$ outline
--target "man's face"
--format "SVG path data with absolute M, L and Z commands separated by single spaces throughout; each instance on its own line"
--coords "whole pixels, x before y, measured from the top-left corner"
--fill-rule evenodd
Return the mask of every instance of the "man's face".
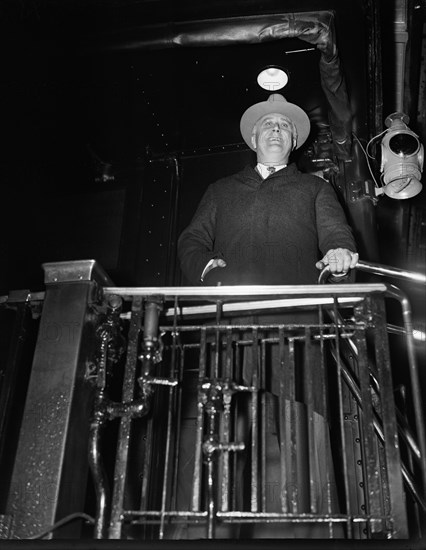
M 289 155 L 296 143 L 297 138 L 294 126 L 292 122 L 289 118 L 279 114 L 274 113 L 263 116 L 259 119 L 255 125 L 252 137 L 252 143 L 255 148 L 259 162 L 273 162 L 277 164 L 285 164 L 288 160 Z

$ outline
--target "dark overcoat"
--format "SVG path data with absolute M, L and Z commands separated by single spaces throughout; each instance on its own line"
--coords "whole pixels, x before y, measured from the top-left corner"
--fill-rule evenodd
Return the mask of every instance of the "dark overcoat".
M 202 272 L 211 258 L 223 258 L 227 264 L 227 268 L 213 269 L 204 280 L 205 285 L 226 284 L 316 284 L 319 273 L 314 263 L 329 250 L 340 247 L 355 251 L 355 242 L 342 208 L 330 183 L 316 176 L 301 173 L 293 163 L 263 180 L 254 168 L 247 166 L 240 172 L 211 184 L 204 195 L 189 225 L 180 236 L 178 250 L 182 270 L 190 284 L 199 284 Z

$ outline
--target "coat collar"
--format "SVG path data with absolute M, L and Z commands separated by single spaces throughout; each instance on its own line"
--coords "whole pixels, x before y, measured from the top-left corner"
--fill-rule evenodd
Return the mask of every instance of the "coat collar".
M 248 165 L 241 171 L 238 175 L 242 181 L 251 187 L 258 187 L 264 180 L 255 168 L 255 167 Z M 300 173 L 295 163 L 291 163 L 286 167 L 282 169 L 277 171 L 273 174 L 268 177 L 268 181 L 274 179 L 286 178 L 285 179 L 293 177 Z

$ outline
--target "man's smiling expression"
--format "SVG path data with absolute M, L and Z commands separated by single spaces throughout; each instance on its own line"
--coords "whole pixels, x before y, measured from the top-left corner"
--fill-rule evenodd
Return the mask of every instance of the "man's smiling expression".
M 253 130 L 252 141 L 257 153 L 258 161 L 267 163 L 284 164 L 287 162 L 290 153 L 295 145 L 296 141 L 295 127 L 290 119 L 277 113 L 272 113 L 261 117 L 257 122 Z

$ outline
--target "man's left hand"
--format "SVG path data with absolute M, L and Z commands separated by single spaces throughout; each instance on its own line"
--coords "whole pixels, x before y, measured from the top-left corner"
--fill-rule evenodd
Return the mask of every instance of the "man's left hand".
M 349 269 L 353 269 L 356 265 L 359 259 L 359 254 L 343 248 L 339 248 L 335 249 L 330 249 L 321 260 L 316 263 L 316 267 L 321 270 L 328 265 L 332 274 L 345 274 Z

